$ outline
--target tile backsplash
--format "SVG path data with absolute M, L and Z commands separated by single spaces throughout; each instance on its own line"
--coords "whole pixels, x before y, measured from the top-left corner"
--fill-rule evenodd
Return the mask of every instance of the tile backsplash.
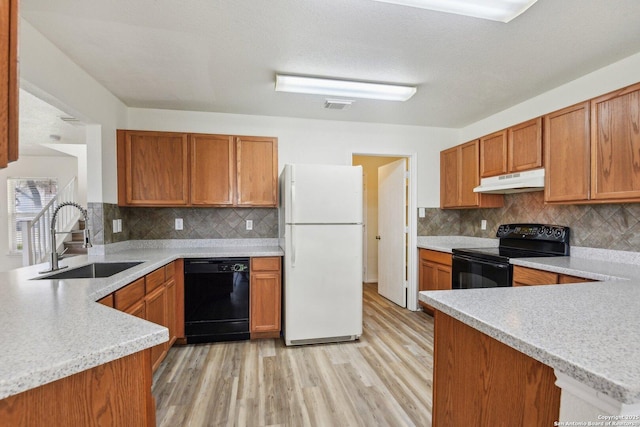
M 497 226 L 503 223 L 543 223 L 563 225 L 571 227 L 571 245 L 607 249 L 640 252 L 640 204 L 564 205 L 544 205 L 544 192 L 519 193 L 505 196 L 504 207 L 493 209 L 447 210 L 426 208 L 426 218 L 418 218 L 418 235 L 458 235 L 494 238 Z M 487 230 L 480 229 L 482 219 L 487 220 Z
M 246 238 L 278 238 L 278 216 L 276 208 L 154 208 L 120 207 L 114 204 L 100 203 L 89 203 L 90 223 L 94 244 L 107 244 L 130 240 L 179 239 L 210 239 L 227 238 L 231 239 Z M 113 234 L 112 225 L 114 219 L 122 219 L 122 232 Z M 183 218 L 183 230 L 175 230 L 175 218 Z M 245 220 L 253 220 L 253 230 L 246 230 Z

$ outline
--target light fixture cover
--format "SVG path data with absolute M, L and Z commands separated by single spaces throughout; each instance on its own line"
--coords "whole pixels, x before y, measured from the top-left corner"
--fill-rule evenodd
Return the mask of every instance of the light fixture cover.
M 492 20 L 507 23 L 524 12 L 538 0 L 374 0 L 376 1 L 420 8 L 443 12 L 456 14 L 478 18 Z
M 276 74 L 275 91 L 311 94 L 335 96 L 372 99 L 394 101 L 405 101 L 411 98 L 416 92 L 416 87 L 363 82 L 320 78 L 300 76 L 284 75 Z

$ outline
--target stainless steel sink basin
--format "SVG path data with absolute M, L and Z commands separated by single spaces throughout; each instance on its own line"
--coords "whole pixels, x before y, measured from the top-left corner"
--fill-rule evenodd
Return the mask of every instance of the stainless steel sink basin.
M 58 273 L 46 276 L 36 278 L 37 280 L 54 279 L 65 279 L 88 278 L 106 278 L 143 263 L 141 261 L 139 262 L 116 262 L 94 263 L 79 267 L 62 271 Z

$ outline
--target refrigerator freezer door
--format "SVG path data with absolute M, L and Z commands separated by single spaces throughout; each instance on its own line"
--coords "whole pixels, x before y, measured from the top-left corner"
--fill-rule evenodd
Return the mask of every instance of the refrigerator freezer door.
M 322 224 L 326 223 L 341 224 L 351 224 L 362 223 L 362 166 L 322 165 L 299 164 L 299 165 L 285 165 L 285 182 L 284 195 L 286 214 L 286 222 L 290 224 Z
M 286 245 L 285 254 L 284 336 L 286 345 L 320 342 L 339 341 L 358 338 L 362 333 L 362 225 L 309 225 L 293 226 L 287 225 L 285 235 Z

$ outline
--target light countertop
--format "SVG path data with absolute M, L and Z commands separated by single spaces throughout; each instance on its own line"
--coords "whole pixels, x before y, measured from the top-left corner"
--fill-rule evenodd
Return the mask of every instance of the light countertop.
M 283 252 L 275 239 L 238 239 L 230 240 L 207 241 L 207 247 L 189 247 L 186 243 L 172 247 L 158 247 L 159 242 L 131 244 L 116 253 L 70 257 L 59 262 L 72 268 L 94 262 L 145 261 L 139 265 L 108 278 L 60 280 L 30 280 L 43 275 L 37 273 L 46 269 L 47 263 L 0 273 L 0 322 L 3 326 L 0 335 L 3 344 L 0 350 L 0 399 L 4 398 L 148 348 L 168 340 L 168 332 L 166 328 L 102 305 L 95 301 L 168 263 L 180 258 L 260 256 L 282 256 Z
M 640 303 L 640 265 L 635 254 L 601 250 L 591 251 L 587 248 L 572 248 L 572 257 L 512 259 L 511 264 L 599 280 L 599 282 L 573 284 L 461 290 L 420 292 L 420 300 L 531 357 L 622 403 L 631 404 L 640 403 Z M 429 241 L 424 247 L 428 249 L 445 248 L 441 243 Z M 624 260 L 624 263 L 616 263 L 611 260 Z M 455 247 L 470 247 L 455 243 Z

